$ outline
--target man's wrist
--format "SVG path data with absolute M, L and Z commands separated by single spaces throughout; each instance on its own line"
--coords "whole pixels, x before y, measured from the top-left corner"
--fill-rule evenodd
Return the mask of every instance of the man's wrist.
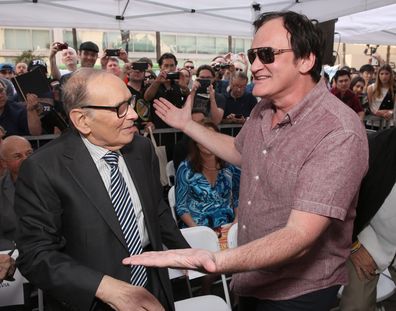
M 355 241 L 352 245 L 351 250 L 351 254 L 352 254 L 358 251 L 361 247 L 362 246 L 359 240 Z

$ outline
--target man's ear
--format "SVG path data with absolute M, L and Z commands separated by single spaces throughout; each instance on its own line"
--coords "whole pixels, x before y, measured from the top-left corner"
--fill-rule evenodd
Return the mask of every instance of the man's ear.
M 299 59 L 300 67 L 299 65 L 299 70 L 302 74 L 306 74 L 314 67 L 316 59 L 316 57 L 313 53 L 309 53 L 311 54 L 307 57 Z
M 88 120 L 89 116 L 87 116 L 87 114 L 83 112 L 83 110 L 79 108 L 75 108 L 75 109 L 70 110 L 69 117 L 74 126 L 80 133 L 84 135 L 88 135 L 91 131 Z

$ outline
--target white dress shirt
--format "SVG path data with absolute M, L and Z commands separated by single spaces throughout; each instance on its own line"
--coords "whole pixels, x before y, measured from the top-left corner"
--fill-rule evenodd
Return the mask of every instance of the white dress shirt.
M 138 228 L 143 248 L 150 244 L 147 231 L 144 221 L 144 216 L 141 203 L 138 194 L 125 162 L 121 153 L 118 151 L 119 155 L 119 169 L 127 185 L 129 193 L 132 199 L 133 207 L 137 220 Z M 103 158 L 104 155 L 110 151 L 99 146 L 93 144 L 86 138 L 80 135 L 92 158 L 101 176 L 105 186 L 110 196 L 111 196 L 111 185 L 110 174 L 111 170 L 110 166 Z

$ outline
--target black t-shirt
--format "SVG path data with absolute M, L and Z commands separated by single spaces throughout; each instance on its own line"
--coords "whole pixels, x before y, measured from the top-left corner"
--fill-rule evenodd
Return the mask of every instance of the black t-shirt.
M 196 94 L 195 99 L 194 97 L 194 102 L 192 110 L 193 113 L 200 112 L 204 114 L 207 118 L 210 114 L 210 103 L 209 94 Z M 221 94 L 216 92 L 215 95 L 215 99 L 217 107 L 223 109 L 221 110 L 225 110 L 226 106 L 226 101 L 225 97 Z
M 144 100 L 144 94 L 146 90 L 143 83 L 140 92 L 129 85 L 127 85 L 127 86 L 131 93 L 131 94 L 136 96 L 135 110 L 138 115 L 138 119 L 135 122 L 136 125 L 140 130 L 144 128 L 145 124 L 145 122 L 151 121 L 151 113 L 150 111 L 151 107 L 150 102 Z
M 181 108 L 184 104 L 187 97 L 184 97 L 178 84 L 172 82 L 170 89 L 166 89 L 165 85 L 164 84 L 160 84 L 159 88 L 155 96 L 155 100 L 161 97 L 166 99 L 172 103 L 174 105 L 179 108 Z M 150 109 L 151 107 L 151 117 L 152 121 L 157 129 L 164 128 L 169 128 L 169 126 L 164 122 L 156 115 L 153 107 L 151 102 Z

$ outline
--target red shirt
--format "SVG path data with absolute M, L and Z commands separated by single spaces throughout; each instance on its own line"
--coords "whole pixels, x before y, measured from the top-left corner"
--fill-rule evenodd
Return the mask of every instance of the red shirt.
M 341 100 L 343 102 L 357 113 L 364 111 L 364 110 L 358 97 L 354 92 L 348 89 L 342 96 L 341 92 L 336 88 L 331 88 L 331 93 Z
M 368 150 L 366 133 L 361 121 L 356 114 L 328 91 L 324 82 L 320 81 L 311 92 L 288 113 L 283 122 L 271 129 L 271 121 L 273 113 L 272 103 L 265 99 L 256 105 L 235 141 L 236 148 L 242 155 L 242 168 L 238 214 L 238 244 L 242 245 L 278 230 L 286 225 L 292 209 L 325 216 L 331 218 L 331 224 L 307 254 L 300 258 L 278 268 L 254 271 L 234 274 L 231 286 L 238 295 L 256 297 L 260 299 L 282 300 L 292 298 L 334 285 L 347 283 L 346 260 L 350 254 L 351 239 L 359 186 L 368 166 Z

